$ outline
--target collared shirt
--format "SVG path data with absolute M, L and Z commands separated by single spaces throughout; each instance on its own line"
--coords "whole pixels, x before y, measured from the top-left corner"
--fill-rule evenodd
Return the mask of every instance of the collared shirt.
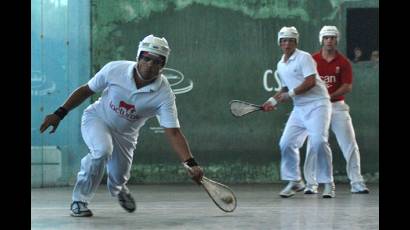
M 297 95 L 293 97 L 293 101 L 294 105 L 302 105 L 307 103 L 316 101 L 321 100 L 328 100 L 330 98 L 324 83 L 320 78 L 317 72 L 316 68 L 316 64 L 311 55 L 304 51 L 297 49 L 296 48 L 294 52 L 290 57 L 285 64 L 284 56 L 283 54 L 281 60 L 277 64 L 277 70 L 283 87 L 288 87 L 289 90 L 293 89 L 297 87 L 302 84 L 306 77 L 313 75 L 315 75 L 316 81 L 315 86 L 306 92 L 302 94 Z
M 101 97 L 86 109 L 95 109 L 97 113 L 108 125 L 113 130 L 120 134 L 137 137 L 139 130 L 150 117 L 158 116 L 159 120 L 161 126 L 167 128 L 178 128 L 180 127 L 177 115 L 177 110 L 175 102 L 175 96 L 165 76 L 161 75 L 152 83 L 141 88 L 137 89 L 133 76 L 134 67 L 137 62 L 127 61 L 113 61 L 105 65 L 88 83 L 89 88 L 95 92 L 102 92 Z
M 322 50 L 312 55 L 314 59 L 317 63 L 317 69 L 319 74 L 321 78 L 326 84 L 326 85 L 330 95 L 339 88 L 344 83 L 348 84 L 352 84 L 352 67 L 348 59 L 337 51 L 334 59 L 329 62 L 323 58 L 321 54 Z M 337 101 L 344 100 L 344 94 L 335 98 L 331 101 Z

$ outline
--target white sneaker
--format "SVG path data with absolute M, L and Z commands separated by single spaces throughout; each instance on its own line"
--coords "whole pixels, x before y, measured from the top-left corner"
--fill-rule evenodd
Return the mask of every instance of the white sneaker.
M 331 198 L 335 197 L 335 184 L 333 183 L 325 183 L 324 186 L 324 188 L 322 196 L 324 198 Z
M 364 182 L 353 182 L 355 183 L 351 183 L 351 192 L 357 194 L 367 194 L 369 193 L 369 189 L 366 186 Z
M 316 184 L 307 184 L 305 189 L 304 190 L 304 194 L 317 194 L 318 192 L 318 185 Z
M 295 195 L 296 192 L 300 192 L 300 191 L 304 190 L 305 186 L 303 180 L 299 180 L 301 181 L 290 181 L 286 187 L 280 192 L 280 196 L 284 198 L 287 198 L 292 196 Z

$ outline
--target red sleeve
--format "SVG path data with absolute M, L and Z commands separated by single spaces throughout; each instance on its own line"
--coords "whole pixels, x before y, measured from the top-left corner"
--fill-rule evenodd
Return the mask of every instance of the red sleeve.
M 348 60 L 344 60 L 341 69 L 341 83 L 352 84 L 352 77 L 353 79 L 352 72 L 352 68 L 351 64 Z
M 319 60 L 319 58 L 320 52 L 316 52 L 312 54 L 312 56 L 317 63 Z

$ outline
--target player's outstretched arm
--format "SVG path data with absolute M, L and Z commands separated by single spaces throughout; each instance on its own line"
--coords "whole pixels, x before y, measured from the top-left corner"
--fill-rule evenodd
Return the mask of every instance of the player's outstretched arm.
M 190 168 L 191 166 L 191 171 L 188 171 L 188 172 L 194 181 L 199 184 L 201 180 L 203 175 L 203 171 L 202 169 L 197 163 L 194 159 L 189 148 L 188 142 L 186 140 L 182 132 L 179 128 L 165 128 L 165 133 L 167 137 L 173 148 L 177 153 L 182 162 L 187 164 Z
M 42 133 L 46 130 L 51 126 L 53 127 L 50 133 L 54 133 L 58 126 L 60 122 L 69 111 L 73 109 L 79 105 L 86 99 L 95 93 L 89 88 L 87 84 L 85 84 L 76 89 L 68 98 L 64 104 L 60 107 L 53 113 L 46 116 L 43 122 L 40 127 L 40 132 Z

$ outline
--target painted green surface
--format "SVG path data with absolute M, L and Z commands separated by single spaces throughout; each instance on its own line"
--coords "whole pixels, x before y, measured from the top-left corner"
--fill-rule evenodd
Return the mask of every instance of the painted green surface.
M 134 42 L 140 38 L 135 36 L 128 31 L 118 30 L 125 24 L 130 24 L 136 28 L 146 20 L 150 20 L 150 27 L 156 27 L 157 25 L 152 23 L 152 19 L 162 15 L 162 21 L 175 27 L 184 27 L 184 23 L 174 21 L 170 16 L 180 14 L 189 16 L 192 7 L 200 7 L 211 11 L 215 8 L 216 12 L 227 12 L 253 20 L 263 19 L 282 20 L 286 23 L 290 20 L 294 20 L 306 23 L 309 22 L 317 27 L 323 19 L 333 19 L 339 10 L 340 6 L 344 1 L 332 1 L 316 0 L 312 1 L 302 0 L 298 1 L 278 0 L 193 0 L 173 0 L 168 1 L 160 0 L 153 0 L 149 1 L 143 0 L 134 1 L 122 0 L 109 0 L 105 1 L 97 0 L 92 0 L 92 19 L 93 57 L 94 67 L 97 68 L 113 58 L 121 58 L 128 47 L 124 44 L 118 42 L 119 37 L 125 37 Z M 189 17 L 184 17 L 186 23 L 191 20 L 198 21 L 219 22 L 224 22 L 224 20 L 217 20 L 207 17 L 212 15 L 200 12 Z M 156 21 L 161 24 L 161 18 Z M 320 5 L 320 11 L 316 8 Z
M 264 1 L 260 0 L 248 1 L 136 1 L 111 1 L 92 1 L 92 67 L 94 73 L 108 61 L 121 59 L 134 60 L 139 40 L 149 34 L 166 37 L 171 47 L 171 55 L 167 67 L 181 71 L 186 79 L 193 81 L 193 89 L 186 93 L 177 95 L 177 105 L 182 129 L 189 142 L 193 154 L 204 167 L 207 176 L 226 182 L 270 182 L 279 180 L 278 167 L 280 160 L 278 142 L 291 107 L 286 105 L 271 113 L 255 113 L 239 119 L 234 118 L 229 112 L 228 104 L 231 99 L 238 99 L 258 103 L 264 102 L 272 93 L 264 90 L 262 79 L 264 72 L 269 69 L 274 70 L 281 54 L 280 50 L 276 43 L 276 33 L 282 26 L 293 25 L 297 27 L 301 35 L 299 47 L 309 52 L 316 51 L 319 47 L 317 34 L 323 24 L 345 25 L 345 7 L 378 6 L 378 1 L 326 1 L 322 0 L 308 1 Z M 356 130 L 357 138 L 362 155 L 362 170 L 367 180 L 378 181 L 378 71 L 365 63 L 354 66 L 355 81 L 353 91 L 347 98 Z M 134 159 L 132 182 L 179 182 L 187 180 L 178 159 L 163 134 L 154 132 L 159 127 L 156 119 L 151 119 L 142 129 Z M 334 150 L 334 164 L 336 181 L 346 181 L 345 164 L 333 136 L 329 140 Z M 339 48 L 344 52 L 345 42 L 343 38 Z
M 202 166 L 205 172 L 207 177 L 226 183 L 270 183 L 278 181 L 279 179 L 277 172 L 278 168 L 273 162 L 267 165 L 255 167 L 255 165 L 241 162 L 225 162 L 223 163 Z M 139 164 L 137 163 L 133 165 L 132 172 L 132 176 L 129 183 L 134 183 L 171 182 L 175 183 L 186 182 L 190 182 L 191 180 L 187 175 L 186 170 L 179 164 Z

